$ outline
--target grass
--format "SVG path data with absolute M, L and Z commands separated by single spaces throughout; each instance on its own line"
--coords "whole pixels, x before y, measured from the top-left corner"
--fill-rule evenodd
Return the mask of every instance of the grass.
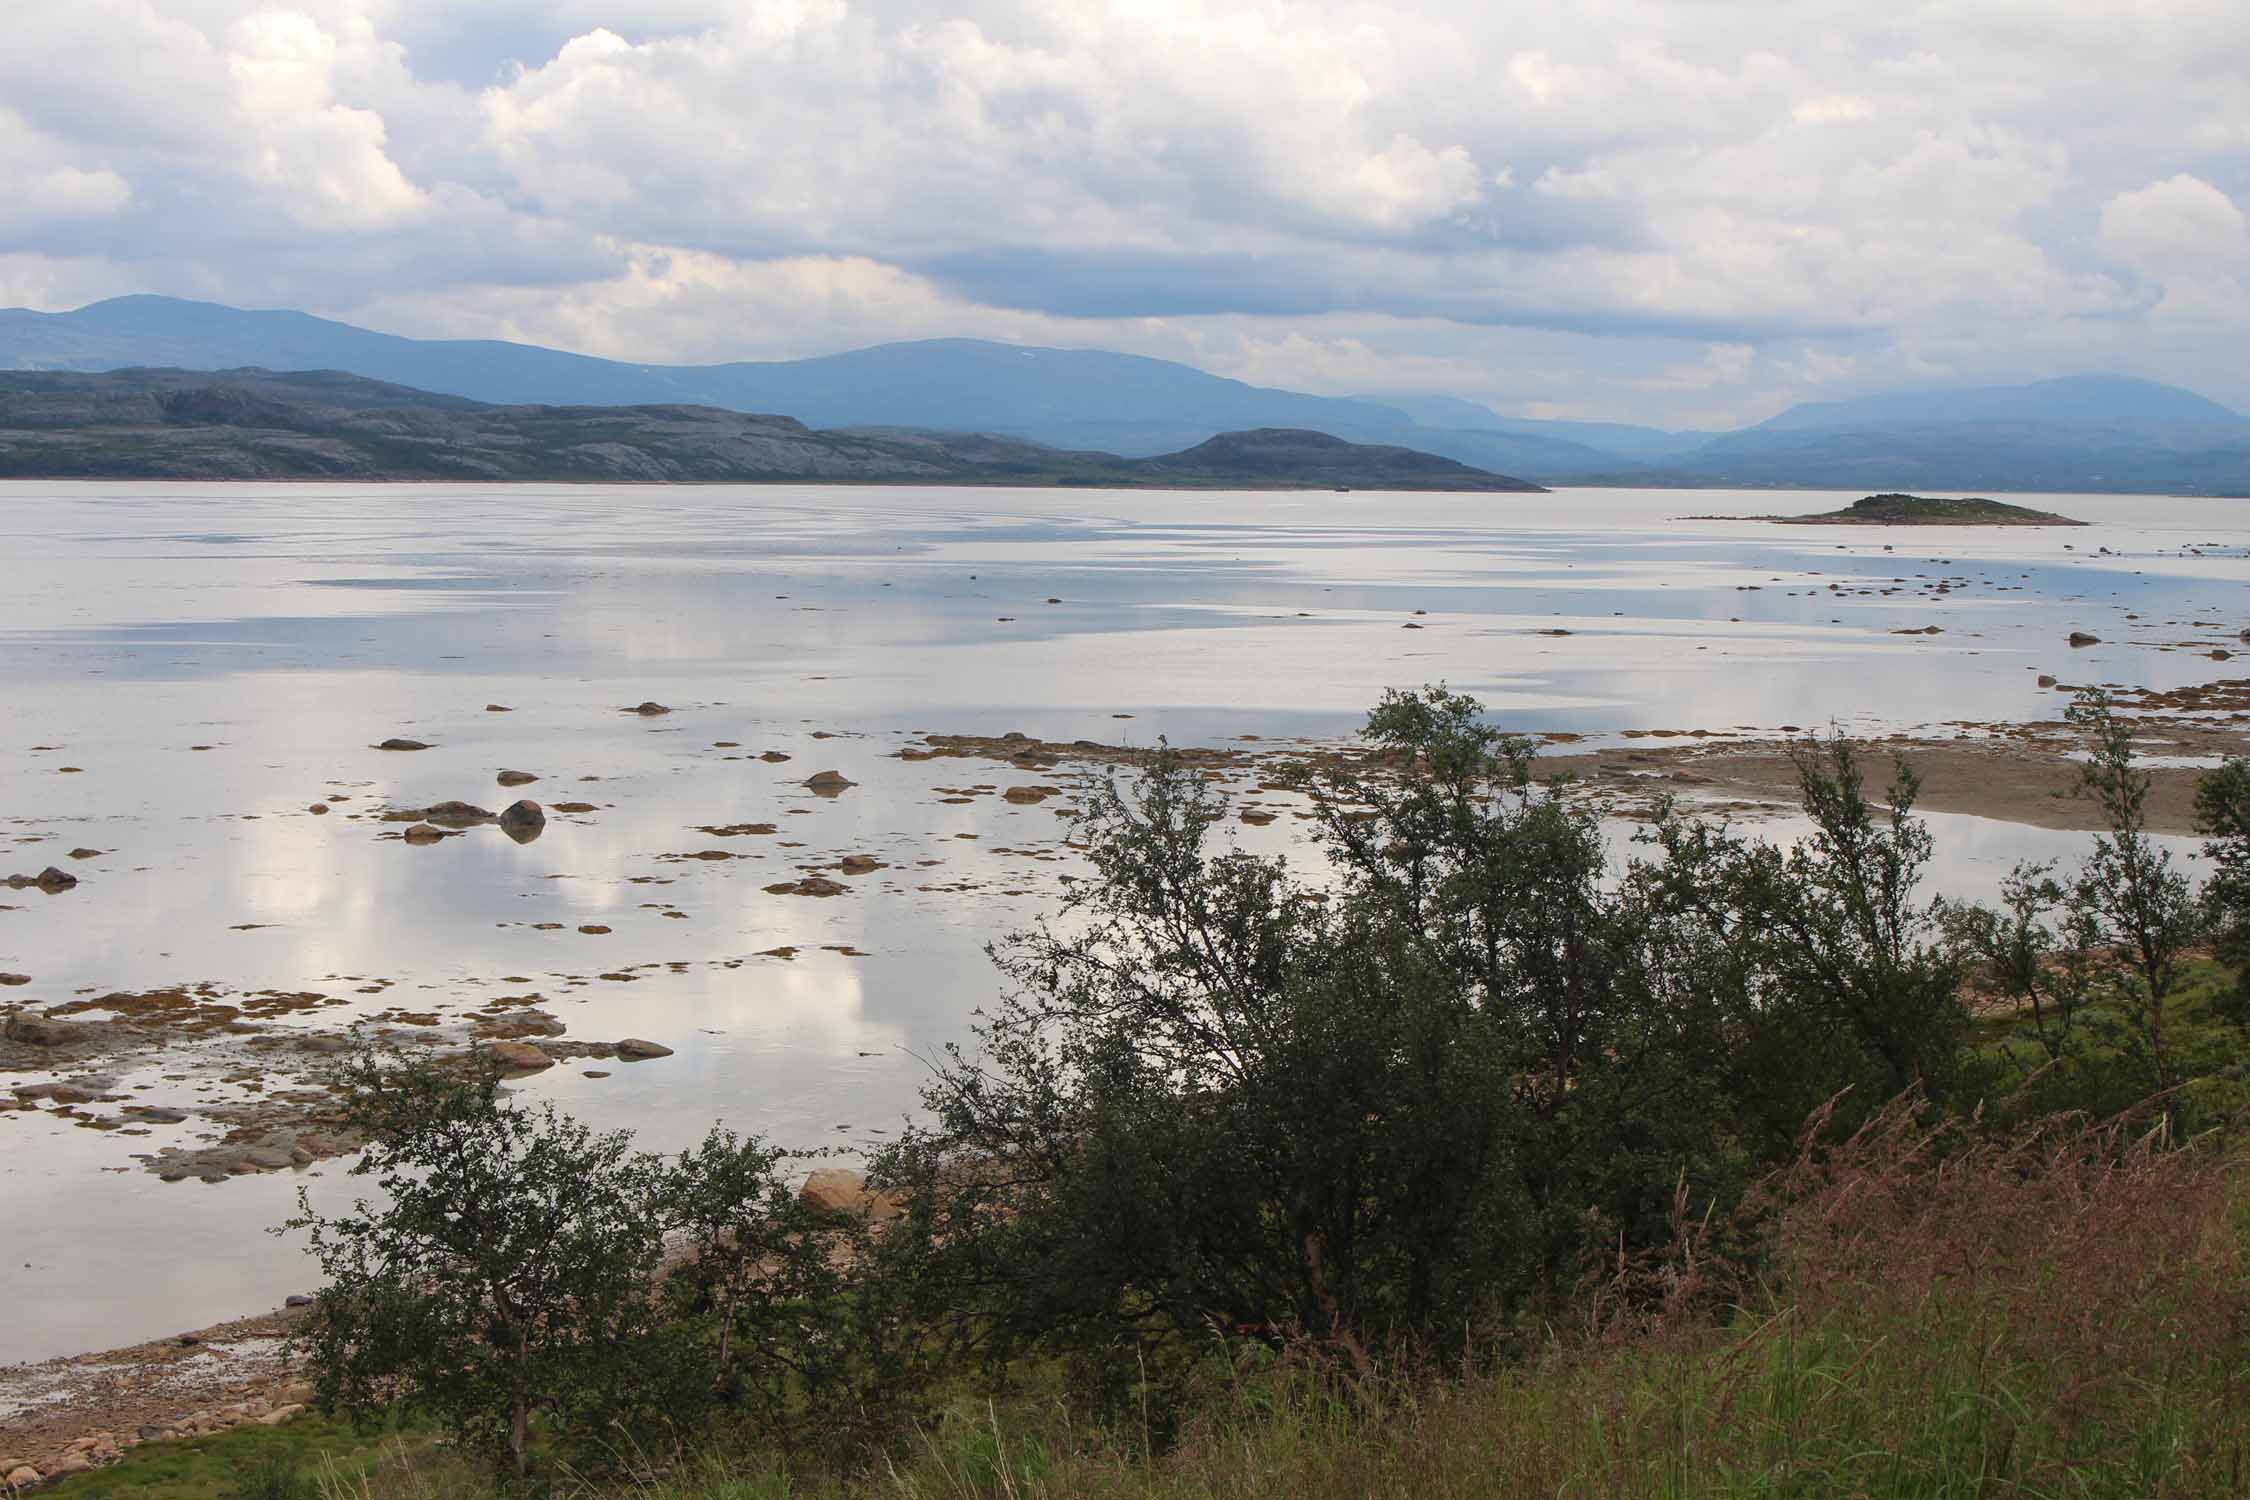
M 714 1441 L 684 1471 L 632 1484 L 563 1476 L 554 1493 L 636 1500 L 1354 1500 L 1466 1500 L 1470 1497 L 2035 1497 L 2080 1500 L 2238 1496 L 2250 1488 L 2250 1193 L 2240 1154 L 2211 1145 L 2167 1151 L 2124 1130 L 2052 1122 L 2000 1143 L 1893 1108 L 1849 1144 L 1803 1162 L 1775 1187 L 1770 1255 L 1748 1284 L 1698 1260 L 1693 1239 L 1660 1264 L 1621 1268 L 1590 1291 L 1583 1327 L 1553 1330 L 1539 1358 L 1457 1379 L 1406 1378 L 1353 1385 L 1299 1362 L 1265 1356 L 1214 1371 L 1209 1398 L 1172 1447 L 1152 1459 L 1143 1426 L 1088 1424 L 1056 1388 L 1006 1401 L 968 1398 L 844 1474 L 792 1472 L 776 1458 Z M 422 1500 L 500 1496 L 483 1473 L 424 1440 L 366 1436 L 318 1419 L 133 1454 L 123 1466 L 67 1482 L 66 1496 L 136 1495 L 221 1500 Z
M 159 1497 L 163 1500 L 314 1500 L 324 1492 L 360 1486 L 389 1467 L 395 1467 L 402 1452 L 428 1449 L 429 1436 L 393 1428 L 362 1433 L 342 1419 L 309 1414 L 278 1428 L 249 1424 L 205 1437 L 129 1449 L 121 1463 L 69 1478 L 56 1491 L 77 1500 L 123 1500 L 127 1497 Z
M 1988 1012 L 1972 1026 L 1966 1060 L 1986 1076 L 1993 1106 L 2016 1115 L 2077 1108 L 2093 1113 L 2119 1113 L 2149 1096 L 2157 1086 L 2152 1070 L 2126 1053 L 2121 1043 L 2138 1030 L 2133 1019 L 2116 1000 L 2098 995 L 2077 1014 L 2063 1058 L 2056 1063 L 2030 1034 L 2028 1013 Z M 2174 1076 L 2187 1080 L 2175 1098 L 2187 1133 L 2239 1122 L 2250 1110 L 2250 1055 L 2245 1055 L 2245 1029 L 2222 1010 L 2235 982 L 2234 971 L 2208 959 L 2186 963 L 2165 1008 L 2166 1052 Z

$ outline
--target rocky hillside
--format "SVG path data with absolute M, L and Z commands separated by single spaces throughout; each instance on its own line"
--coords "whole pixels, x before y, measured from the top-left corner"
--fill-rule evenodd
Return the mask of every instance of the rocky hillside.
M 1408 448 L 1360 446 L 1315 433 L 1274 430 L 1226 434 L 1185 452 L 1144 459 L 1063 450 L 982 434 L 873 428 L 815 430 L 794 419 L 697 406 L 497 406 L 333 372 L 279 374 L 253 369 L 209 373 L 136 368 L 102 374 L 0 372 L 0 477 L 677 482 L 824 482 L 1096 486 L 1128 488 L 1350 488 L 1517 492 L 1539 487 Z

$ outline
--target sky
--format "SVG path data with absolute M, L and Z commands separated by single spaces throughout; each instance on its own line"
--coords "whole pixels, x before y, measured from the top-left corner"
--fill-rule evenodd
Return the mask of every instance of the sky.
M 58 310 L 133 291 L 305 310 L 415 337 L 506 337 L 646 363 L 796 357 L 915 337 L 969 336 L 1155 354 L 1254 382 L 1329 393 L 1447 393 L 1524 415 L 1726 427 L 1808 400 L 2109 370 L 2173 382 L 2250 411 L 2250 11 L 2241 0 L 1399 0 L 0 0 L 0 305 Z

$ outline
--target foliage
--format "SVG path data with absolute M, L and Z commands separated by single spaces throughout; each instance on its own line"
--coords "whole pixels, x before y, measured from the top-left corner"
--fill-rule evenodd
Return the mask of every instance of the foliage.
M 1056 1388 L 956 1403 L 935 1421 L 896 1433 L 870 1467 L 795 1476 L 758 1450 L 719 1449 L 629 1491 L 639 1500 L 1242 1500 L 1265 1496 L 1450 1500 L 1512 1495 L 1726 1497 L 1836 1494 L 1894 1500 L 1935 1495 L 2200 1500 L 2239 1495 L 2250 1458 L 2250 1412 L 2239 1374 L 2250 1347 L 2250 1212 L 2239 1160 L 2209 1146 L 2165 1150 L 2145 1133 L 2047 1120 L 1999 1140 L 1897 1107 L 1799 1160 L 1779 1179 L 1769 1273 L 1734 1307 L 1565 1327 L 1526 1360 L 1440 1379 L 1409 1371 L 1376 1375 L 1345 1391 L 1299 1360 L 1241 1358 L 1163 1454 L 1150 1453 L 1135 1413 L 1108 1425 L 1087 1422 Z M 330 1488 L 332 1500 L 482 1500 L 490 1491 L 423 1454 L 369 1481 Z
M 1841 1088 L 1891 1089 L 1942 1078 L 1959 1028 L 1958 962 L 1914 890 L 1928 850 L 1904 772 L 1879 818 L 1848 747 L 1809 748 L 1799 763 L 1816 832 L 1789 854 L 1683 819 L 1663 818 L 1649 840 L 1658 853 L 1613 878 L 1596 813 L 1534 781 L 1530 744 L 1486 726 L 1475 700 L 1440 689 L 1387 696 L 1367 721 L 1369 757 L 1302 778 L 1315 797 L 1325 864 L 1317 877 L 1215 843 L 1224 807 L 1205 779 L 1175 756 L 1160 755 L 1131 791 L 1113 780 L 1088 802 L 1076 830 L 1095 872 L 1053 920 L 996 950 L 1012 990 L 977 1026 L 978 1051 L 954 1050 L 926 1094 L 933 1125 L 908 1135 L 881 1166 L 920 1208 L 913 1219 L 958 1331 L 995 1354 L 1035 1347 L 1179 1362 L 1210 1338 L 1244 1334 L 1338 1351 L 1364 1373 L 1374 1349 L 1490 1349 L 1567 1297 L 1593 1250 L 1643 1247 L 1670 1235 L 1683 1199 L 1700 1212 L 1732 1200 L 1761 1164 L 1790 1149 L 1806 1111 Z
M 370 1142 L 355 1171 L 375 1177 L 386 1206 L 361 1202 L 335 1219 L 317 1216 L 304 1201 L 289 1228 L 307 1231 L 327 1281 L 302 1331 L 323 1405 L 377 1412 L 408 1393 L 467 1445 L 496 1455 L 518 1474 L 529 1471 L 534 1418 L 590 1443 L 614 1439 L 616 1426 L 651 1414 L 670 1390 L 653 1281 L 661 1250 L 660 1162 L 635 1152 L 623 1133 L 598 1134 L 546 1107 L 528 1111 L 502 1100 L 498 1076 L 487 1061 L 446 1072 L 367 1052 L 348 1064 L 343 1079 L 352 1119 Z
M 719 1129 L 671 1162 L 504 1096 L 488 1066 L 440 1070 L 367 1054 L 342 1079 L 388 1206 L 301 1219 L 330 1278 L 305 1331 L 325 1403 L 367 1413 L 404 1398 L 510 1473 L 607 1447 L 652 1455 L 635 1473 L 687 1475 L 718 1435 L 761 1456 L 726 1482 L 762 1494 L 913 1427 L 943 1436 L 949 1493 L 1027 1493 L 1071 1473 L 1134 1494 L 1161 1450 L 1194 1453 L 1210 1417 L 1254 1389 L 1282 1395 L 1230 1429 L 1254 1447 L 1303 1420 L 1388 1423 L 1480 1393 L 1513 1419 L 1575 1424 L 1581 1445 L 1520 1470 L 1530 1488 L 1562 1493 L 1596 1475 L 1687 1490 L 1785 1470 L 1813 1489 L 1908 1493 L 1967 1464 L 2006 1492 L 2130 1493 L 2155 1447 L 2104 1468 L 2090 1433 L 2193 1446 L 2200 1464 L 2242 1438 L 2205 1410 L 2213 1372 L 2244 1351 L 2239 1269 L 2210 1207 L 2231 1192 L 2206 1132 L 2250 1107 L 2240 1027 L 2218 1018 L 2239 982 L 2191 946 L 2209 928 L 2230 957 L 2250 952 L 2250 761 L 2207 778 L 2198 805 L 2219 875 L 2200 894 L 2148 832 L 2131 728 L 2095 693 L 2073 711 L 2093 750 L 2084 778 L 2108 825 L 2075 871 L 2019 866 L 1994 909 L 1922 897 L 1931 843 L 1904 763 L 1878 800 L 1849 744 L 1806 740 L 1795 752 L 1809 831 L 1782 847 L 1665 806 L 1620 856 L 1590 801 L 1538 776 L 1534 748 L 1443 687 L 1386 696 L 1367 719 L 1363 751 L 1302 766 L 1317 836 L 1293 858 L 1259 858 L 1230 845 L 1213 781 L 1169 750 L 1087 797 L 1075 829 L 1092 870 L 1052 918 L 994 947 L 1007 990 L 931 1072 L 925 1114 L 872 1164 L 882 1196 L 851 1212 L 821 1210 L 791 1187 L 812 1157 Z M 1100 1410 L 1101 1471 L 1078 1440 L 932 1414 L 966 1380 L 992 1399 L 1061 1371 L 1065 1413 Z M 1574 1384 L 1625 1345 L 1647 1356 L 1615 1389 Z M 2084 1127 L 2151 1100 L 2164 1128 Z M 1347 1441 L 1323 1426 L 1310 1437 L 1323 1464 Z M 1965 1404 L 1917 1417 L 1923 1387 Z M 1742 1297 L 1748 1333 L 1714 1309 Z
M 825 1209 L 801 1197 L 786 1174 L 819 1153 L 781 1150 L 715 1126 L 697 1149 L 679 1155 L 664 1186 L 665 1221 L 676 1231 L 679 1261 L 666 1280 L 667 1305 L 684 1362 L 709 1380 L 709 1395 L 738 1432 L 753 1433 L 785 1452 L 804 1448 L 832 1458 L 913 1415 L 908 1403 L 929 1378 L 924 1342 L 909 1294 L 912 1278 L 880 1261 L 873 1214 Z
M 2236 755 L 2199 780 L 2196 797 L 2198 831 L 2207 836 L 2203 851 L 2215 867 L 2202 892 L 2203 908 L 2219 957 L 2243 977 L 2229 996 L 2228 1011 L 2238 1021 L 2250 1026 L 2250 760 Z

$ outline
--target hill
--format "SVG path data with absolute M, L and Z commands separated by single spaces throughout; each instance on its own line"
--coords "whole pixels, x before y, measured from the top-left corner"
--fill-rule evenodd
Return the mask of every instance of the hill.
M 1430 394 L 1334 397 L 1249 385 L 1175 362 L 1100 350 L 1041 348 L 959 338 L 896 343 L 811 359 L 695 365 L 632 364 L 497 340 L 413 340 L 291 311 L 250 311 L 156 296 L 125 296 L 64 313 L 0 310 L 0 369 L 98 371 L 129 367 L 328 369 L 500 405 L 712 407 L 747 413 L 785 412 L 817 430 L 868 427 L 986 433 L 1052 448 L 1151 458 L 1191 448 L 1225 431 L 1270 428 L 1317 431 L 1364 445 L 1397 446 L 1540 482 L 1639 486 L 2023 490 L 2250 494 L 2250 419 L 2187 390 L 2114 375 L 2081 375 L 2023 385 L 1888 393 L 1798 406 L 1738 432 L 1676 432 L 1624 423 L 1555 421 L 1506 416 L 1483 404 Z
M 2052 513 L 1978 497 L 1934 498 L 1895 493 L 1866 496 L 1843 510 L 1808 515 L 1771 518 L 1785 524 L 1955 526 L 1988 525 L 2029 526 L 2082 526 L 2088 523 Z
M 1266 430 L 1227 435 L 1196 450 L 1150 459 L 1060 450 L 990 435 L 870 428 L 819 431 L 793 418 L 679 404 L 604 407 L 490 404 L 335 372 L 130 370 L 102 374 L 0 373 L 0 477 L 695 482 L 835 482 L 1187 488 L 1336 487 L 1497 492 L 1535 491 L 1537 486 L 1410 449 L 1354 445 L 1318 433 Z

